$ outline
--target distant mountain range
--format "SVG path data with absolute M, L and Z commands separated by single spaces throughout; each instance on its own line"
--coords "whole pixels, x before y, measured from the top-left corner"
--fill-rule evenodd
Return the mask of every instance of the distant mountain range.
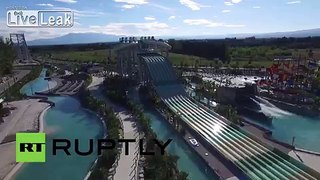
M 26 42 L 29 45 L 49 45 L 70 44 L 90 43 L 107 42 L 113 42 L 118 41 L 120 36 L 110 35 L 99 33 L 70 33 L 56 38 L 48 39 L 40 39 Z M 212 35 L 190 36 L 169 36 L 158 37 L 156 38 L 170 39 L 168 38 L 183 39 L 215 39 L 232 38 L 236 37 L 237 38 L 243 38 L 255 36 L 257 38 L 263 38 L 294 37 L 301 37 L 316 36 L 320 36 L 320 28 L 315 29 L 304 30 L 285 32 L 263 33 L 259 34 L 253 33 L 235 34 L 217 35 Z
M 253 36 L 257 38 L 272 38 L 291 37 L 307 37 L 311 36 L 312 37 L 316 36 L 320 36 L 320 28 L 316 28 L 318 29 L 301 30 L 297 31 L 282 32 L 264 33 L 252 33 L 234 34 L 229 34 L 221 36 L 217 36 L 215 37 L 227 38 L 225 37 L 232 38 L 232 37 L 241 38 L 251 37 Z M 216 36 L 212 36 L 210 37 L 214 37 Z
M 32 46 L 33 45 L 52 45 L 69 44 L 73 44 L 90 43 L 109 42 L 119 41 L 119 37 L 114 35 L 110 35 L 97 33 L 70 33 L 59 37 L 58 37 L 50 39 L 39 39 L 31 41 L 27 41 L 27 44 Z

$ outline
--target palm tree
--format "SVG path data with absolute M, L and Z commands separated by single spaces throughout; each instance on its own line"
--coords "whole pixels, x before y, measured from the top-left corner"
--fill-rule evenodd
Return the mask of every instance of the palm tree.
M 237 113 L 236 109 L 234 109 L 230 104 L 228 107 L 228 111 L 227 118 L 232 122 L 236 124 L 240 124 L 240 121 L 238 116 Z
M 183 171 L 181 172 L 180 172 L 177 178 L 177 180 L 187 180 L 188 176 L 188 173 L 187 173 Z
M 12 65 L 15 58 L 15 53 L 12 47 L 12 43 L 7 39 L 5 42 L 2 38 L 2 40 L 0 40 L 0 55 L 1 59 L 0 64 L 0 75 L 6 74 L 10 74 L 12 70 Z
M 3 110 L 3 105 L 4 104 L 0 103 L 0 117 L 2 120 Z

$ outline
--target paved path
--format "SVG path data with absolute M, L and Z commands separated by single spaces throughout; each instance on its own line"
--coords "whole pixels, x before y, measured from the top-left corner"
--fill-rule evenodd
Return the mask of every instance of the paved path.
M 2 93 L 16 82 L 20 80 L 30 72 L 30 70 L 14 70 L 13 73 L 14 73 L 14 77 L 12 78 L 8 78 L 10 79 L 5 82 L 1 83 L 0 84 L 0 94 L 2 94 Z M 16 79 L 16 80 L 14 79 L 15 77 Z
M 0 144 L 1 161 L 0 164 L 0 179 L 4 179 L 9 172 L 14 168 L 16 164 L 15 161 L 15 142 L 10 142 L 12 143 Z
M 103 100 L 109 104 L 114 110 L 114 111 L 121 120 L 123 124 L 124 138 L 127 139 L 136 139 L 137 143 L 129 143 L 129 154 L 125 156 L 125 148 L 122 148 L 122 152 L 121 152 L 120 156 L 114 177 L 115 180 L 130 180 L 135 176 L 136 166 L 134 166 L 134 160 L 136 157 L 136 151 L 139 150 L 137 146 L 139 142 L 138 141 L 139 139 L 136 124 L 130 113 L 126 109 L 111 102 L 106 98 L 103 95 L 101 88 L 99 88 L 103 81 L 103 77 L 97 77 L 93 76 L 92 83 L 88 86 L 91 94 L 97 98 L 98 99 Z
M 138 154 L 139 150 L 138 146 L 139 142 L 138 143 L 139 138 L 135 122 L 133 118 L 131 116 L 127 111 L 123 111 L 118 114 L 118 116 L 121 120 L 123 122 L 124 136 L 125 139 L 136 139 L 136 143 L 130 143 L 129 146 L 129 154 L 125 156 L 125 152 L 124 143 L 122 150 L 114 178 L 116 180 L 122 180 L 127 179 L 125 180 L 135 179 L 136 172 L 135 171 L 135 158 L 138 158 Z
M 91 88 L 97 87 L 96 88 L 100 86 L 103 82 L 104 81 L 104 77 L 100 77 L 92 76 L 92 81 L 90 85 L 88 86 L 89 90 Z
M 320 172 L 320 155 L 317 155 L 309 153 L 298 151 L 291 150 L 288 154 L 289 155 L 295 159 L 303 163 L 313 169 L 319 172 Z
M 39 102 L 38 103 L 39 99 L 30 99 L 26 100 L 16 101 L 9 103 L 9 106 L 17 107 L 17 109 L 12 111 L 11 116 L 6 117 L 4 123 L 0 125 L 0 143 L 7 135 L 14 134 L 19 131 L 36 130 L 35 123 L 39 123 L 39 131 L 43 133 L 44 127 L 43 123 L 44 113 L 51 107 L 46 103 Z M 24 163 L 15 163 L 15 141 L 7 143 L 3 144 L 0 144 L 0 179 L 10 180 L 23 164 Z
M 276 148 L 284 153 L 288 154 L 291 149 L 283 145 L 276 142 L 270 140 L 264 137 L 265 132 L 254 126 L 245 122 L 244 121 L 244 126 L 241 128 L 243 129 L 255 136 L 259 138 L 259 140 L 268 145 Z
M 12 107 L 16 107 L 16 109 L 11 111 L 10 115 L 6 117 L 2 118 L 4 119 L 4 123 L 0 124 L 0 142 L 2 142 L 4 138 L 8 135 L 10 135 L 14 134 L 19 131 L 28 131 L 37 130 L 38 128 L 38 115 L 45 109 L 49 106 L 47 103 L 39 102 L 38 103 L 39 99 L 30 99 L 26 100 L 23 100 L 10 102 L 7 106 L 5 103 L 5 106 Z

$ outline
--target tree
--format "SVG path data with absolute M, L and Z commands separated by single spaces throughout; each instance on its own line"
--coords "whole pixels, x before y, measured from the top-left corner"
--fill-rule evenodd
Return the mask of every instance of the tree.
M 0 103 L 0 118 L 2 118 L 3 112 L 3 105 L 4 104 Z
M 188 176 L 188 173 L 184 172 L 180 172 L 178 176 L 177 180 L 187 180 Z
M 0 39 L 0 75 L 4 75 L 12 73 L 11 72 L 13 67 L 12 65 L 14 61 L 15 57 L 15 53 L 13 47 L 12 48 L 12 43 L 8 40 L 4 41 L 3 39 Z
M 183 61 L 181 59 L 180 63 L 180 67 L 181 69 L 184 65 Z

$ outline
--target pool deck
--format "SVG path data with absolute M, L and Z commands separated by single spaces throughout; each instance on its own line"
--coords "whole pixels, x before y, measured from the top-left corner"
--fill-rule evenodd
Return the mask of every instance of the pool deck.
M 100 86 L 103 82 L 104 81 L 104 77 L 100 77 L 92 76 L 92 81 L 88 87 L 87 88 L 89 89 Z
M 320 172 L 320 153 L 318 152 L 314 152 L 301 149 L 293 147 L 285 146 L 286 143 L 281 144 L 266 138 L 266 132 L 254 126 L 247 123 L 244 123 L 243 129 L 259 138 L 263 143 L 268 144 L 287 154 L 298 161 L 315 170 L 316 171 Z
M 244 126 L 242 126 L 242 129 L 246 130 L 246 131 L 255 136 L 261 141 L 266 144 L 276 148 L 281 151 L 287 154 L 294 149 L 285 146 L 269 139 L 268 139 L 265 137 L 267 132 L 261 129 L 260 129 L 253 125 L 249 124 L 245 122 L 244 121 Z
M 34 131 L 38 131 L 39 129 L 39 123 L 38 118 L 41 112 L 46 109 L 49 105 L 48 104 L 43 102 L 39 102 L 39 99 L 28 99 L 26 100 L 14 101 L 4 105 L 4 107 L 14 107 L 17 109 L 12 110 L 9 116 L 3 118 L 4 122 L 0 125 L 0 143 L 4 143 L 2 141 L 7 137 L 11 135 L 15 135 L 16 132 Z
M 300 150 L 293 150 L 289 152 L 289 156 L 290 156 L 299 161 L 303 163 L 316 171 L 320 172 L 320 153 L 307 152 L 303 152 Z
M 5 122 L 1 125 L 0 132 L 0 140 L 2 141 L 7 136 L 11 136 L 18 132 L 23 132 L 28 130 L 35 132 L 40 131 L 38 132 L 43 132 L 44 128 L 43 122 L 43 118 L 44 114 L 51 106 L 46 103 L 39 102 L 38 103 L 39 99 L 30 99 L 26 100 L 10 102 L 5 106 L 13 106 L 18 109 L 13 110 L 9 116 L 5 118 Z M 0 179 L 10 180 L 23 164 L 24 163 L 16 163 L 15 158 L 15 150 L 16 146 L 15 141 L 11 141 L 6 143 L 0 144 L 0 152 L 1 156 L 0 167 Z

